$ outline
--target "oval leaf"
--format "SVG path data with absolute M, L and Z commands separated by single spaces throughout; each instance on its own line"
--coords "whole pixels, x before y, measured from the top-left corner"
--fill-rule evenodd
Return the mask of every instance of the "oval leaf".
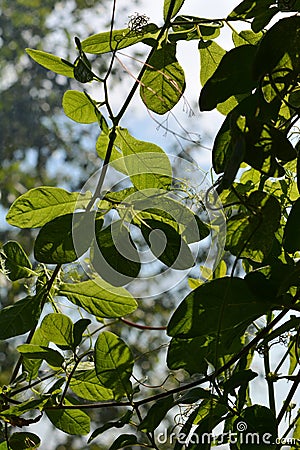
M 72 284 L 62 283 L 59 287 L 59 295 L 65 296 L 73 303 L 81 307 L 91 314 L 97 317 L 109 318 L 112 317 L 122 317 L 134 311 L 137 307 L 137 303 L 130 293 L 125 289 L 121 287 L 116 287 L 109 284 L 100 278 L 95 278 L 97 279 Z
M 49 264 L 63 264 L 72 262 L 76 260 L 86 252 L 90 246 L 92 239 L 92 235 L 87 231 L 93 229 L 93 225 L 95 217 L 94 212 L 84 213 L 67 214 L 62 216 L 57 217 L 43 226 L 40 231 L 36 239 L 34 247 L 34 254 L 37 261 Z M 76 232 L 76 246 L 73 241 L 73 237 Z M 103 220 L 98 222 L 98 226 L 102 226 Z
M 31 49 L 27 48 L 26 53 L 36 62 L 47 69 L 58 74 L 66 76 L 70 78 L 74 78 L 73 68 L 73 64 L 61 58 L 49 53 L 39 50 Z
M 51 313 L 45 316 L 41 324 L 40 328 L 45 338 L 59 346 L 65 346 L 68 348 L 73 348 L 73 323 L 69 317 L 63 314 L 59 313 Z
M 57 410 L 53 409 L 51 410 L 47 409 L 46 413 L 49 419 L 55 427 L 64 432 L 71 435 L 87 435 L 90 431 L 90 419 L 88 415 L 79 409 L 73 409 Z M 66 400 L 63 403 L 67 406 L 73 404 Z
M 96 223 L 96 240 L 91 249 L 91 260 L 94 268 L 101 277 L 109 283 L 115 286 L 121 286 L 127 284 L 138 276 L 141 266 L 138 253 L 135 245 L 127 229 L 123 225 L 121 220 L 112 223 L 108 228 L 98 231 Z
M 93 123 L 98 121 L 98 119 L 95 112 L 95 108 L 92 103 L 85 94 L 77 91 L 69 90 L 64 93 L 62 104 L 65 113 L 68 117 L 76 122 L 87 124 Z
M 167 44 L 155 50 L 147 65 L 147 67 L 141 80 L 140 95 L 146 107 L 158 114 L 164 114 L 172 109 L 178 102 L 182 96 L 185 89 L 185 76 L 182 68 L 176 58 L 176 44 Z
M 15 241 L 9 241 L 4 244 L 2 250 L 3 250 L 4 266 L 5 270 L 10 280 L 14 281 L 31 276 L 34 272 L 32 270 L 32 266 L 25 252 L 19 243 Z
M 40 305 L 41 301 L 39 297 L 27 297 L 10 306 L 8 306 L 0 310 L 0 339 L 4 340 L 15 336 L 23 334 L 27 332 L 36 326 L 38 320 L 40 315 Z
M 99 335 L 95 345 L 94 353 L 96 374 L 102 385 L 112 390 L 116 400 L 131 394 L 132 390 L 130 379 L 132 372 L 134 360 L 130 349 L 124 342 L 124 341 L 114 334 L 106 331 Z
M 86 194 L 74 193 L 70 193 L 64 189 L 53 187 L 38 187 L 30 190 L 16 199 L 9 209 L 6 219 L 9 224 L 22 228 L 32 228 L 41 227 L 56 217 L 64 214 L 73 212 L 75 208 L 82 208 L 86 206 L 91 198 L 91 193 L 87 192 Z

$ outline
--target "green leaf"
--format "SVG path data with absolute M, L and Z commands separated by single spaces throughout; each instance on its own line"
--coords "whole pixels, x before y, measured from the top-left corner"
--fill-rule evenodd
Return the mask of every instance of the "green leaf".
M 38 320 L 40 315 L 40 308 L 41 298 L 37 296 L 29 296 L 13 304 L 15 305 L 8 306 L 0 310 L 0 339 L 3 340 L 23 334 L 27 332 L 36 326 Z
M 152 432 L 159 426 L 161 422 L 165 417 L 169 410 L 174 406 L 174 402 L 173 395 L 171 395 L 164 398 L 160 399 L 153 405 L 151 407 L 146 416 L 138 426 L 138 430 L 145 432 Z
M 299 232 L 300 214 L 300 198 L 298 198 L 293 205 L 287 220 L 284 232 L 283 245 L 285 250 L 289 253 L 294 253 L 300 249 L 300 236 Z
M 200 387 L 198 387 L 192 389 L 188 391 L 177 399 L 176 398 L 175 404 L 182 405 L 182 404 L 186 405 L 187 404 L 189 405 L 197 402 L 201 399 L 205 399 L 218 398 L 208 390 Z
M 118 127 L 117 132 L 117 137 L 115 143 L 123 152 L 125 166 L 132 182 L 136 189 L 140 190 L 152 188 L 165 189 L 169 187 L 172 181 L 172 168 L 169 159 L 164 151 L 158 146 L 152 143 L 141 141 L 135 138 L 126 129 Z
M 202 373 L 205 374 L 207 371 L 209 362 L 215 366 L 222 365 L 226 356 L 230 356 L 241 350 L 243 345 L 241 337 L 244 333 L 244 326 L 238 326 L 235 329 L 234 334 L 229 331 L 223 334 L 224 336 L 219 335 L 213 336 L 204 336 L 194 337 L 189 339 L 173 338 L 170 343 L 167 356 L 167 366 L 172 370 L 185 369 L 190 375 Z M 197 358 L 195 358 L 195 354 L 197 354 Z M 218 357 L 221 360 L 218 362 Z
M 300 16 L 292 16 L 280 20 L 268 30 L 261 42 L 254 60 L 253 74 L 256 79 L 259 79 L 266 74 L 278 70 L 278 68 L 289 68 L 298 74 L 300 69 Z
M 256 47 L 251 45 L 242 45 L 227 52 L 222 58 L 214 73 L 204 85 L 199 98 L 200 111 L 205 111 L 214 109 L 218 104 L 223 102 L 233 95 L 240 94 L 250 94 L 252 90 L 256 87 L 256 82 L 252 77 L 252 67 L 256 51 Z
M 243 279 L 237 278 L 221 278 L 203 284 L 189 294 L 178 307 L 171 318 L 168 327 L 168 335 L 173 337 L 184 338 L 188 338 L 202 336 L 217 336 L 222 338 L 222 334 L 229 336 L 235 336 L 236 330 L 240 331 L 240 327 L 246 329 L 251 322 L 265 313 L 270 310 L 271 305 L 268 301 L 264 301 L 249 290 L 247 284 Z
M 223 22 L 216 20 L 216 21 L 188 15 L 181 15 L 176 17 L 172 24 L 172 28 L 175 33 L 168 33 L 168 38 L 170 42 L 175 42 L 179 40 L 189 41 L 191 40 L 195 40 L 199 41 L 200 37 L 204 40 L 213 39 L 217 38 L 220 34 L 220 29 L 223 25 Z
M 146 219 L 142 221 L 141 229 L 142 233 L 151 251 L 158 259 L 169 267 L 178 270 L 184 270 L 193 266 L 195 262 L 192 254 L 188 246 L 177 231 L 169 224 L 156 220 L 150 219 Z
M 74 347 L 77 347 L 81 343 L 83 335 L 84 332 L 91 323 L 91 321 L 90 319 L 86 319 L 82 318 L 84 319 L 79 319 L 75 324 L 74 322 L 73 333 L 74 343 Z
M 133 411 L 129 410 L 118 420 L 116 421 L 111 421 L 107 422 L 102 426 L 94 431 L 88 440 L 88 444 L 89 443 L 98 436 L 107 430 L 113 428 L 122 428 L 127 424 L 128 424 L 133 414 Z
M 95 112 L 95 108 L 89 99 L 84 93 L 73 90 L 69 90 L 64 93 L 62 104 L 64 111 L 67 116 L 68 117 L 76 122 L 87 124 L 93 123 L 99 121 Z
M 264 29 L 269 23 L 272 19 L 279 11 L 280 10 L 276 7 L 272 7 L 266 10 L 256 17 L 254 19 L 252 22 L 251 27 L 254 32 L 258 32 Z
M 212 431 L 218 424 L 224 420 L 224 416 L 228 410 L 224 404 L 220 403 L 216 400 L 212 399 L 202 400 L 196 419 L 195 417 L 194 423 L 199 424 L 193 432 L 193 438 L 187 449 L 190 450 L 198 450 L 199 448 L 197 441 L 201 442 L 204 436 L 208 436 L 213 435 Z M 212 444 L 204 442 L 203 446 L 201 446 L 204 450 L 209 450 Z
M 95 354 L 94 352 L 96 374 L 102 385 L 112 390 L 116 400 L 122 398 L 125 394 L 127 397 L 131 394 L 132 388 L 130 381 L 134 361 L 130 349 L 119 337 L 112 333 L 104 330 L 98 337 L 95 346 Z
M 31 263 L 28 258 L 25 252 L 19 243 L 15 241 L 9 241 L 2 246 L 4 262 L 4 267 L 10 280 L 15 281 L 20 279 L 29 277 L 34 274 Z
M 256 373 L 249 369 L 250 370 L 241 370 L 234 373 L 230 376 L 230 378 L 225 381 L 222 386 L 223 389 L 225 394 L 230 394 L 237 388 L 243 385 L 248 385 L 250 381 L 257 377 L 259 375 Z
M 254 405 L 247 408 L 242 411 L 240 417 L 235 420 L 235 429 L 239 430 L 238 424 L 242 422 L 246 425 L 246 432 L 255 434 L 259 440 L 252 444 L 242 439 L 241 438 L 243 433 L 238 433 L 238 440 L 241 439 L 238 443 L 239 450 L 268 450 L 266 449 L 274 450 L 276 446 L 275 440 L 278 435 L 277 430 L 276 418 L 270 409 L 261 405 Z M 266 436 L 268 438 L 268 442 L 265 441 Z
M 11 450 L 24 450 L 31 449 L 33 450 L 39 447 L 41 442 L 40 438 L 37 435 L 30 432 L 15 432 L 17 433 L 13 433 L 9 439 L 9 443 L 10 447 Z
M 12 225 L 22 228 L 32 228 L 41 227 L 58 216 L 73 212 L 77 208 L 84 208 L 88 203 L 92 195 L 89 191 L 85 194 L 75 193 L 70 193 L 64 189 L 53 187 L 38 187 L 30 190 L 26 193 L 17 198 L 11 206 L 6 217 L 7 222 Z
M 223 57 L 227 52 L 215 42 L 211 41 L 204 42 L 200 39 L 198 47 L 200 55 L 201 66 L 200 73 L 200 78 L 201 84 L 203 87 L 210 77 L 211 78 L 214 73 L 219 65 Z
M 73 214 L 71 213 L 57 217 L 44 225 L 41 229 L 36 239 L 34 247 L 34 256 L 37 261 L 49 264 L 63 264 L 75 261 L 87 251 L 91 244 L 93 236 L 91 232 L 94 228 L 95 212 L 82 212 Z M 103 223 L 102 219 L 96 221 L 98 227 L 101 227 Z M 78 236 L 74 244 L 74 235 Z
M 170 370 L 174 370 L 185 369 L 190 375 L 202 373 L 206 373 L 208 366 L 209 356 L 211 356 L 211 350 L 205 337 L 201 336 L 189 339 L 181 339 L 173 338 L 170 343 L 167 355 L 167 365 Z M 197 358 L 195 358 L 195 350 L 197 353 Z
M 170 42 L 155 50 L 147 65 L 146 69 L 142 77 L 141 82 L 140 95 L 147 108 L 158 114 L 164 114 L 172 109 L 178 102 L 182 96 L 185 89 L 185 76 L 182 68 L 176 58 L 176 44 Z
M 55 73 L 66 76 L 70 78 L 74 78 L 73 68 L 73 64 L 61 58 L 49 53 L 43 51 L 32 49 L 27 48 L 26 53 L 36 62 L 47 69 L 48 69 Z
M 73 303 L 81 307 L 91 314 L 97 317 L 109 318 L 112 317 L 122 317 L 134 311 L 137 307 L 137 303 L 130 293 L 125 289 L 121 287 L 116 287 L 109 284 L 100 278 L 95 279 L 72 284 L 62 283 L 59 287 L 59 295 L 62 295 L 66 297 Z
M 232 38 L 235 46 L 245 45 L 248 44 L 255 45 L 259 43 L 264 35 L 264 32 L 259 31 L 261 32 L 256 33 L 251 30 L 243 30 L 239 33 L 238 33 L 234 31 L 232 35 Z
M 172 0 L 164 0 L 164 4 L 163 11 L 164 20 L 168 19 L 167 18 L 167 16 L 169 20 L 173 18 L 178 12 L 183 4 L 185 0 L 175 0 L 175 2 Z
M 59 313 L 51 313 L 45 316 L 41 324 L 40 328 L 45 338 L 59 346 L 65 346 L 68 348 L 73 348 L 73 323 L 69 317 L 63 314 Z
M 90 419 L 88 415 L 79 409 L 64 409 L 66 410 L 52 409 L 53 410 L 47 409 L 46 413 L 49 419 L 55 427 L 64 432 L 71 435 L 87 435 L 90 431 Z M 64 405 L 72 405 L 72 403 L 65 398 Z
M 42 410 L 44 405 L 48 402 L 49 398 L 47 397 L 48 398 L 31 399 L 23 402 L 17 405 L 11 407 L 0 412 L 0 415 L 5 417 L 14 416 L 20 417 L 23 413 L 31 412 L 36 409 L 38 410 Z
M 44 360 L 51 366 L 56 367 L 62 367 L 64 361 L 64 357 L 57 351 L 53 349 L 43 346 L 29 344 L 18 345 L 17 349 L 21 354 L 29 359 L 33 359 Z
M 261 123 L 259 120 L 247 118 L 246 125 L 247 129 L 244 134 L 246 141 L 246 153 L 244 159 L 245 162 L 267 176 L 280 177 L 284 175 L 284 170 L 277 160 L 287 161 L 291 161 L 296 158 L 297 155 L 295 149 L 285 135 L 285 134 L 274 127 L 270 125 Z
M 90 36 L 81 42 L 82 50 L 87 53 L 96 54 L 101 54 L 113 51 L 117 49 L 119 50 L 125 48 L 142 41 L 146 39 L 156 39 L 159 32 L 159 30 L 157 26 L 153 24 L 148 24 L 143 28 L 142 32 L 138 34 L 133 30 L 127 29 L 113 30 L 112 33 L 109 31 Z
M 134 446 L 138 444 L 137 438 L 135 435 L 129 434 L 124 434 L 120 436 L 119 436 L 110 447 L 109 450 L 117 450 L 125 447 L 134 445 Z
M 30 381 L 33 380 L 37 378 L 39 373 L 39 369 L 42 363 L 42 359 L 36 360 L 30 359 L 23 355 L 23 362 L 22 360 L 24 371 L 28 373 L 28 377 L 26 378 Z M 49 342 L 44 336 L 40 329 L 41 328 L 37 328 L 31 340 L 31 344 L 36 345 L 47 347 Z
M 262 262 L 270 252 L 275 238 L 274 234 L 280 225 L 281 210 L 279 202 L 276 198 L 261 191 L 253 191 L 250 195 L 247 201 L 248 208 L 251 208 L 237 214 L 229 219 L 227 223 L 226 248 L 234 255 L 251 259 L 253 261 Z
M 148 220 L 160 222 L 169 226 L 179 233 L 188 244 L 199 241 L 205 238 L 209 235 L 209 227 L 201 221 L 198 216 L 195 215 L 192 210 L 172 198 L 170 194 L 162 190 L 148 189 L 147 191 L 137 192 L 127 198 L 125 203 L 129 203 L 133 208 L 133 211 L 127 210 L 124 216 L 124 220 L 131 222 L 139 227 Z
M 114 399 L 114 395 L 112 390 L 102 385 L 99 380 L 94 369 L 87 370 L 79 370 L 74 373 L 71 379 L 70 383 L 70 387 L 77 396 L 86 400 L 93 401 L 106 401 Z
M 217 174 L 225 171 L 226 167 L 230 167 L 232 163 L 232 157 L 235 161 L 239 155 L 235 155 L 235 144 L 237 139 L 242 135 L 246 142 L 246 151 L 242 158 L 245 160 L 247 155 L 248 162 L 262 171 L 263 170 L 271 176 L 276 175 L 280 176 L 284 174 L 283 169 L 277 162 L 276 157 L 280 158 L 283 154 L 279 149 L 283 144 L 284 152 L 289 157 L 294 151 L 291 145 L 279 130 L 276 129 L 268 123 L 272 120 L 276 120 L 280 106 L 276 100 L 271 103 L 266 103 L 258 93 L 255 93 L 245 99 L 230 112 L 224 121 L 215 139 L 213 149 L 213 167 Z
M 114 145 L 111 152 L 110 162 L 110 166 L 112 167 L 116 170 L 127 175 L 127 171 L 124 160 L 122 151 L 115 145 Z M 99 157 L 104 160 L 107 152 L 107 150 L 111 137 L 107 132 L 107 134 L 101 133 L 101 134 L 97 140 L 96 145 L 96 150 Z
M 274 0 L 260 0 L 259 2 L 256 0 L 243 0 L 239 5 L 235 7 L 233 11 L 229 14 L 228 19 L 234 20 L 249 19 L 256 17 L 265 12 L 274 2 Z
M 141 266 L 138 252 L 128 230 L 123 224 L 120 219 L 103 230 L 98 230 L 97 223 L 95 231 L 96 239 L 91 249 L 91 260 L 94 268 L 101 277 L 109 283 L 115 286 L 121 286 L 127 284 L 138 276 Z

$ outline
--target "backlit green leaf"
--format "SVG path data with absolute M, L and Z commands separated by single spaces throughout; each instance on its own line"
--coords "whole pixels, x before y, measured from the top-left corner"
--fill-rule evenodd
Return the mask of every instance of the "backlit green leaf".
M 264 33 L 262 32 L 256 33 L 251 30 L 243 30 L 239 33 L 235 32 L 233 32 L 232 37 L 234 43 L 236 47 L 242 45 L 250 44 L 253 45 L 257 45 L 264 35 Z
M 57 351 L 53 349 L 46 347 L 37 345 L 29 344 L 24 344 L 17 347 L 17 349 L 21 354 L 30 359 L 41 359 L 46 361 L 50 365 L 54 367 L 61 367 L 64 362 L 64 357 Z
M 116 400 L 131 394 L 132 388 L 130 380 L 134 361 L 130 348 L 124 343 L 124 341 L 114 334 L 105 330 L 98 337 L 95 346 L 94 354 L 96 374 L 102 385 L 112 390 Z
M 87 124 L 99 121 L 95 113 L 95 109 L 92 103 L 84 93 L 77 91 L 69 90 L 64 93 L 62 104 L 65 113 L 68 117 L 76 122 Z
M 84 412 L 79 409 L 67 409 L 63 410 L 48 409 L 46 412 L 47 416 L 55 427 L 64 432 L 71 435 L 85 435 L 89 433 L 90 429 L 90 419 L 88 415 Z M 69 401 L 65 399 L 64 403 L 67 407 L 67 405 L 73 405 Z
M 129 292 L 125 289 L 121 287 L 116 287 L 109 284 L 100 278 L 95 279 L 72 284 L 62 283 L 59 287 L 59 295 L 65 296 L 73 303 L 81 307 L 91 314 L 97 317 L 121 317 L 134 311 L 137 307 L 137 303 Z
M 203 42 L 205 41 L 200 40 L 198 46 L 200 54 L 201 67 L 200 72 L 200 78 L 201 84 L 203 87 L 208 80 L 213 74 L 216 70 L 219 65 L 221 60 L 226 53 L 226 51 L 215 42 L 211 41 Z
M 12 305 L 4 308 L 0 311 L 0 339 L 4 340 L 9 338 L 23 334 L 27 332 L 32 329 L 36 325 L 40 315 L 40 304 L 41 300 L 38 296 L 32 297 L 28 296 Z
M 103 386 L 100 382 L 98 378 L 94 369 L 90 369 L 82 371 L 84 370 L 75 371 L 71 379 L 70 383 L 70 387 L 75 394 L 79 397 L 91 401 L 106 401 L 114 399 L 114 395 L 112 390 Z
M 164 15 L 164 19 L 165 21 L 168 16 L 169 20 L 173 18 L 178 12 L 183 4 L 185 0 L 175 0 L 175 2 L 171 0 L 164 0 L 164 6 L 163 11 Z
M 250 19 L 258 16 L 263 13 L 273 4 L 274 4 L 274 0 L 260 0 L 259 2 L 256 0 L 244 0 L 235 7 L 233 11 L 229 14 L 228 19 L 235 20 L 246 19 Z
M 185 89 L 185 78 L 183 70 L 176 58 L 176 44 L 172 43 L 173 44 L 167 44 L 156 50 L 150 59 L 141 81 L 140 95 L 146 107 L 158 114 L 164 114 L 172 109 L 178 102 L 182 96 Z
M 132 32 L 129 28 L 117 30 L 113 30 L 112 34 L 110 31 L 90 36 L 81 42 L 82 50 L 87 53 L 96 54 L 101 54 L 128 47 L 139 42 L 141 42 L 145 39 L 153 38 L 155 39 L 157 37 L 159 30 L 156 25 L 152 24 L 147 24 L 143 29 L 141 33 L 136 33 L 133 29 Z
M 51 313 L 45 316 L 41 324 L 40 328 L 45 338 L 59 346 L 65 346 L 72 349 L 73 343 L 73 324 L 70 318 L 64 314 L 58 313 Z
M 122 150 L 124 158 L 124 163 L 133 185 L 139 190 L 150 188 L 165 189 L 171 184 L 172 178 L 172 169 L 169 159 L 164 151 L 160 147 L 153 143 L 141 141 L 135 138 L 129 133 L 127 129 L 122 128 L 118 128 L 115 144 Z
M 3 251 L 4 267 L 10 280 L 14 281 L 18 280 L 22 278 L 26 278 L 34 274 L 31 263 L 28 258 L 25 252 L 19 243 L 15 241 L 9 241 L 3 245 L 2 249 Z
M 71 193 L 63 189 L 54 187 L 38 187 L 30 190 L 16 199 L 9 209 L 6 219 L 9 224 L 22 228 L 32 228 L 41 227 L 45 224 L 58 216 L 73 212 L 75 208 L 82 208 L 86 206 L 91 198 L 91 194 L 89 191 L 85 194 L 75 193 Z
M 66 76 L 70 78 L 74 78 L 73 68 L 73 64 L 61 58 L 49 53 L 40 50 L 30 49 L 29 48 L 25 50 L 29 56 L 36 62 L 47 69 L 58 74 Z
M 23 364 L 24 372 L 25 370 L 28 374 L 28 379 L 29 381 L 33 380 L 37 378 L 39 373 L 39 369 L 42 363 L 42 359 L 37 359 L 39 360 L 34 359 L 30 359 L 23 355 Z M 40 329 L 41 328 L 37 328 L 31 340 L 31 344 L 33 345 L 37 345 L 47 347 L 49 342 L 44 336 Z
M 19 417 L 25 413 L 30 411 L 37 410 L 42 410 L 43 406 L 48 402 L 48 398 L 40 398 L 36 399 L 30 399 L 20 403 L 18 405 L 14 405 L 7 409 L 1 411 L 0 414 L 2 416 L 15 416 Z

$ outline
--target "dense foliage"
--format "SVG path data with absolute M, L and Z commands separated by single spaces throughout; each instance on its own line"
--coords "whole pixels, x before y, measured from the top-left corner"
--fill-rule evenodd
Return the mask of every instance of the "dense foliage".
M 22 283 L 28 295 L 0 311 L 0 338 L 4 341 L 14 337 L 20 356 L 9 383 L 1 388 L 1 420 L 3 424 L 3 439 L 0 450 L 34 448 L 40 446 L 40 439 L 35 433 L 15 431 L 16 427 L 30 426 L 46 416 L 56 428 L 70 435 L 88 435 L 95 410 L 115 410 L 118 417 L 93 430 L 87 442 L 100 441 L 107 430 L 117 428 L 118 436 L 110 446 L 111 450 L 128 447 L 207 449 L 224 442 L 234 449 L 282 448 L 285 438 L 293 434 L 292 448 L 299 448 L 300 415 L 292 401 L 300 381 L 299 362 L 299 254 L 300 188 L 298 146 L 300 39 L 299 1 L 245 0 L 224 19 L 207 19 L 179 14 L 185 0 L 165 0 L 163 8 L 164 25 L 160 28 L 141 15 L 132 16 L 127 28 L 114 30 L 114 8 L 109 31 L 90 36 L 82 41 L 75 37 L 77 57 L 73 62 L 38 49 L 26 49 L 29 56 L 39 64 L 57 74 L 73 78 L 83 84 L 82 91 L 66 90 L 61 104 L 67 117 L 82 124 L 98 123 L 101 132 L 96 144 L 97 155 L 103 160 L 102 168 L 82 192 L 70 192 L 58 187 L 42 186 L 31 189 L 13 202 L 7 215 L 7 223 L 23 230 L 37 229 L 33 256 L 25 253 L 18 241 L 4 243 L 1 253 L 2 272 L 13 282 Z M 213 142 L 212 165 L 217 179 L 204 193 L 191 184 L 190 173 L 175 176 L 177 160 L 172 164 L 164 151 L 155 144 L 139 140 L 120 124 L 138 89 L 146 108 L 159 115 L 167 113 L 180 101 L 186 88 L 184 72 L 176 56 L 177 42 L 197 39 L 201 63 L 200 111 L 218 110 L 226 117 Z M 189 279 L 190 291 L 171 314 L 166 327 L 155 326 L 155 307 L 152 326 L 136 322 L 129 316 L 143 308 L 142 293 L 135 294 L 135 281 L 145 279 L 145 248 L 151 251 L 154 264 L 162 274 L 172 269 L 177 279 L 200 263 L 194 250 L 195 244 L 210 247 L 226 232 L 226 237 L 211 268 L 201 265 L 203 277 Z M 121 334 L 128 325 L 136 330 L 135 339 L 147 340 L 154 331 L 168 336 L 166 366 L 175 378 L 163 381 L 154 394 L 139 374 L 137 356 Z M 139 43 L 148 45 L 149 53 L 119 111 L 114 113 L 110 100 L 109 82 L 120 50 Z M 257 355 L 262 356 L 267 402 L 258 405 L 250 389 L 258 375 L 255 369 Z M 234 48 L 227 52 L 215 42 L 223 27 L 231 27 Z M 287 348 L 273 369 L 270 350 L 283 343 Z M 85 83 L 93 83 L 102 87 L 102 98 L 96 100 L 86 90 Z M 104 54 L 110 59 L 106 73 L 97 73 L 97 57 Z M 172 426 L 164 433 L 171 420 L 180 425 L 180 431 L 174 436 Z M 286 391 L 283 402 L 278 402 L 278 386 Z M 236 22 L 245 24 L 244 31 L 235 31 Z M 26 333 L 25 344 L 16 338 Z M 163 288 L 156 302 L 163 301 Z M 105 187 L 110 178 L 117 179 Z

